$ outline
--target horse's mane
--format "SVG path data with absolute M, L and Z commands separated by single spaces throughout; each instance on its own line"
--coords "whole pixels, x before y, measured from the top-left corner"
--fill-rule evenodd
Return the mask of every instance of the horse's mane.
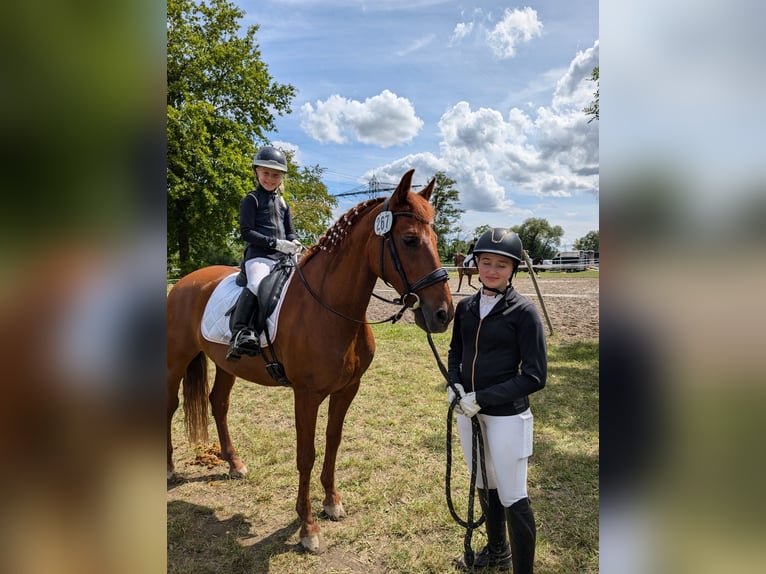
M 385 201 L 386 197 L 377 197 L 362 202 L 348 211 L 335 222 L 318 240 L 301 258 L 301 264 L 305 264 L 315 255 L 320 252 L 332 253 L 348 234 L 355 221 L 363 214 L 373 207 Z M 413 208 L 412 212 L 420 221 L 431 222 L 434 216 L 434 207 L 426 200 L 425 202 L 410 202 Z
M 372 207 L 381 203 L 387 198 L 383 197 L 379 197 L 364 201 L 349 210 L 342 216 L 320 237 L 315 245 L 310 248 L 301 258 L 301 263 L 304 264 L 316 254 L 322 251 L 331 253 L 342 241 L 349 232 L 351 227 L 358 217 Z

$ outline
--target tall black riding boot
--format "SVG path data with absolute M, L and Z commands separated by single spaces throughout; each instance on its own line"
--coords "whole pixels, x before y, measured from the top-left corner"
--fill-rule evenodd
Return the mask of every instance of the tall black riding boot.
M 248 287 L 244 287 L 238 299 L 230 321 L 232 335 L 229 350 L 226 356 L 227 360 L 236 360 L 240 358 L 242 354 L 252 355 L 256 354 L 260 349 L 259 342 L 251 327 L 253 315 L 257 307 L 257 298 Z
M 536 539 L 536 527 L 534 515 L 528 498 L 523 498 L 505 509 L 512 554 L 513 574 L 533 574 Z
M 510 570 L 511 564 L 511 549 L 506 538 L 506 522 L 505 509 L 499 499 L 497 489 L 477 489 L 481 506 L 486 518 L 487 544 L 483 550 L 476 554 L 473 565 L 473 569 L 495 568 L 501 570 Z

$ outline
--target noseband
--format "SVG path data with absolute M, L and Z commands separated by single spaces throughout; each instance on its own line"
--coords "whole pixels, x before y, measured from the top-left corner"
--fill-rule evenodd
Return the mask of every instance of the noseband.
M 442 267 L 436 269 L 414 283 L 410 285 L 403 267 L 391 234 L 396 216 L 411 217 L 427 225 L 430 223 L 415 214 L 410 212 L 390 212 L 388 208 L 390 198 L 386 198 L 381 211 L 376 217 L 374 225 L 375 234 L 381 236 L 380 265 L 380 277 L 388 287 L 393 287 L 384 277 L 385 246 L 388 244 L 394 266 L 400 277 L 405 289 L 405 293 L 400 295 L 399 299 L 394 302 L 414 309 L 420 308 L 420 299 L 416 292 L 438 282 L 447 281 L 449 277 L 448 272 Z M 411 297 L 415 299 L 410 305 L 407 299 Z

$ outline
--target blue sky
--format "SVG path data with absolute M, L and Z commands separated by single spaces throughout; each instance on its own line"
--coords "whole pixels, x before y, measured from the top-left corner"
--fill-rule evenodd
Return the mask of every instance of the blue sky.
M 258 24 L 257 42 L 274 81 L 293 85 L 297 91 L 290 115 L 276 118 L 277 131 L 268 135 L 274 144 L 294 150 L 299 164 L 326 168 L 324 181 L 332 195 L 363 189 L 374 175 L 381 184 L 397 183 L 406 170 L 416 168 L 414 184 L 424 184 L 438 169 L 457 182 L 463 210 L 462 235 L 468 237 L 477 225 L 512 226 L 537 216 L 564 228 L 564 245 L 598 228 L 598 121 L 589 124 L 581 109 L 590 103 L 595 86 L 588 78 L 599 57 L 598 4 L 595 0 L 504 3 L 487 1 L 395 0 L 368 2 L 353 0 L 234 0 L 246 13 L 242 26 Z M 365 195 L 342 198 L 336 216 L 364 199 Z

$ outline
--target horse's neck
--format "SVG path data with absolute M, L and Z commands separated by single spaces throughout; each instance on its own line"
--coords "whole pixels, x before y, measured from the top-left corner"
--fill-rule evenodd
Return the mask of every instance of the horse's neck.
M 304 272 L 309 284 L 323 304 L 347 315 L 363 318 L 370 300 L 377 278 L 370 268 L 366 256 L 366 246 L 360 247 L 356 243 L 349 242 L 331 252 L 319 252 L 305 265 Z

